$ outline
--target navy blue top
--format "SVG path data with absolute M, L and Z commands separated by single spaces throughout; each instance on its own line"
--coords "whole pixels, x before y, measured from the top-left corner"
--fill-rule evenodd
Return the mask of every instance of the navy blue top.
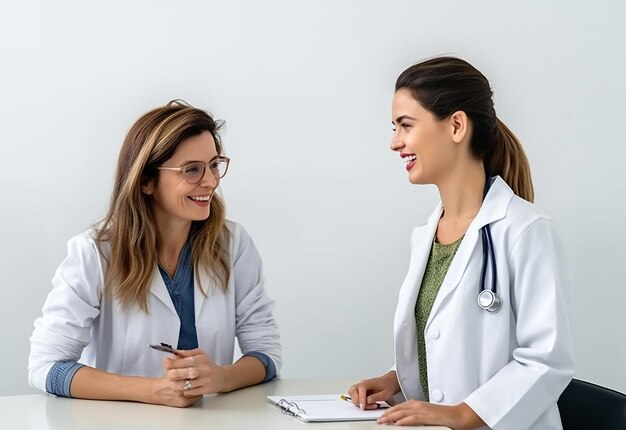
M 193 230 L 188 240 L 181 252 L 176 272 L 173 278 L 158 264 L 159 270 L 181 322 L 178 344 L 176 349 L 187 350 L 198 348 L 197 331 L 196 333 L 194 299 L 195 287 L 192 257 L 192 246 L 194 235 Z M 84 365 L 72 360 L 57 361 L 49 371 L 46 380 L 46 391 L 57 396 L 71 397 L 70 392 L 71 382 L 77 370 Z M 273 379 L 276 375 L 276 369 L 275 364 L 271 358 L 262 352 L 252 351 L 243 355 L 254 357 L 260 361 L 265 367 L 266 375 L 262 383 Z
M 198 343 L 195 322 L 194 291 L 194 278 L 191 241 L 188 241 L 183 248 L 180 255 L 176 271 L 173 279 L 159 263 L 159 268 L 160 272 L 181 322 L 178 344 L 176 349 L 187 350 L 198 348 Z

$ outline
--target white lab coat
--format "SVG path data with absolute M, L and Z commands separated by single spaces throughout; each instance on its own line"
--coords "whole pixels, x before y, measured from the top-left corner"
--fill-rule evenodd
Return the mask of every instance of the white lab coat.
M 562 429 L 556 401 L 574 374 L 568 300 L 568 281 L 562 265 L 561 254 L 552 221 L 538 211 L 535 206 L 516 196 L 503 180 L 497 176 L 478 214 L 470 225 L 447 272 L 432 308 L 425 330 L 425 338 L 430 402 L 451 405 L 466 402 L 492 429 Z M 419 374 L 418 351 L 414 308 L 442 209 L 441 202 L 425 225 L 415 228 L 411 238 L 412 251 L 409 270 L 401 288 L 394 322 L 395 366 L 403 396 L 408 399 L 424 399 Z M 498 313 L 490 314 L 477 305 L 483 252 L 479 229 L 490 223 L 497 268 L 497 288 L 504 304 Z M 488 268 L 486 284 L 490 286 L 491 276 Z
M 91 230 L 73 237 L 68 243 L 68 255 L 59 267 L 52 281 L 53 287 L 43 307 L 43 315 L 35 321 L 28 367 L 30 386 L 45 391 L 46 378 L 52 365 L 58 360 L 77 360 L 81 363 L 116 374 L 156 377 L 163 375 L 163 361 L 165 354 L 146 346 L 163 342 L 176 346 L 178 342 L 180 321 L 156 264 L 148 297 L 149 314 L 145 313 L 135 306 L 123 312 L 117 301 L 103 298 L 104 277 L 107 265 L 103 251 L 98 248 L 93 237 L 95 231 Z M 195 316 L 198 344 L 217 365 L 227 365 L 233 362 L 235 336 L 243 353 L 257 351 L 267 354 L 274 362 L 278 370 L 281 364 L 281 349 L 278 327 L 272 315 L 274 303 L 265 293 L 261 259 L 251 239 L 242 226 L 232 222 L 226 222 L 230 233 L 231 278 L 226 293 L 217 287 L 205 271 L 201 270 L 201 280 L 206 296 L 199 291 L 194 292 Z

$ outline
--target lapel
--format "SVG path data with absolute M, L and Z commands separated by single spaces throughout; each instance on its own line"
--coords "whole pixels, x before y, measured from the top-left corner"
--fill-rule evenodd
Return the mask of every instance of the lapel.
M 404 304 L 400 320 L 411 322 L 411 326 L 415 327 L 415 305 L 432 245 L 438 222 L 442 213 L 442 206 L 440 202 L 436 208 L 430 216 L 426 224 L 414 229 L 411 238 L 411 255 L 408 273 L 402 286 L 400 295 L 399 302 Z
M 199 272 L 202 291 L 200 289 L 196 281 L 196 277 L 194 272 L 194 311 L 197 330 L 199 326 L 198 322 L 203 308 L 210 294 L 214 293 L 216 288 L 219 288 L 205 269 L 199 267 Z
M 164 303 L 173 313 L 177 315 L 176 311 L 166 286 L 163 280 L 157 264 L 155 264 L 152 279 L 150 290 L 150 293 L 157 297 L 160 301 Z
M 195 320 L 197 324 L 203 307 L 207 300 L 207 296 L 217 287 L 214 282 L 205 270 L 201 269 L 200 272 L 202 286 L 205 293 L 204 294 L 199 290 L 194 272 L 194 308 Z M 158 267 L 155 268 L 151 285 L 150 292 L 166 305 L 170 311 L 177 315 L 177 314 L 170 295 L 159 271 Z
M 510 202 L 514 194 L 507 184 L 497 175 L 478 213 L 470 225 L 455 255 L 443 281 L 432 308 L 427 323 L 426 330 L 440 309 L 442 304 L 446 299 L 455 289 L 459 284 L 472 256 L 480 238 L 480 229 L 484 226 L 492 223 L 505 217 Z M 478 287 L 479 279 L 476 279 L 476 290 L 478 293 Z

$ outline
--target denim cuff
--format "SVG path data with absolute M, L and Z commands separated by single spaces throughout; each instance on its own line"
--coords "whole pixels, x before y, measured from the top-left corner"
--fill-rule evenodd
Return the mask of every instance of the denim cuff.
M 276 376 L 276 368 L 275 364 L 271 358 L 267 355 L 261 352 L 255 351 L 246 353 L 242 356 L 250 356 L 255 358 L 259 360 L 263 365 L 266 371 L 266 375 L 262 383 L 269 381 Z
M 47 376 L 46 381 L 46 391 L 50 394 L 65 397 L 71 397 L 70 388 L 72 380 L 77 370 L 84 366 L 84 365 L 72 360 L 60 361 L 54 363 Z

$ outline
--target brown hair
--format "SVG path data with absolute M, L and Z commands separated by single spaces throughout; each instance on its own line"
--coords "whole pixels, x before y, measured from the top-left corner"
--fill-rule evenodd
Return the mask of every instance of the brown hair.
M 124 309 L 134 304 L 147 313 L 149 289 L 158 259 L 156 226 L 148 196 L 141 192 L 141 185 L 159 176 L 157 168 L 172 156 L 181 142 L 188 138 L 208 131 L 213 136 L 218 154 L 224 153 L 218 131 L 224 123 L 214 120 L 208 113 L 175 99 L 164 106 L 151 110 L 139 118 L 129 130 L 120 151 L 112 196 L 106 216 L 96 229 L 96 239 L 100 247 L 106 241 L 111 248 L 105 279 L 105 296 L 118 299 Z M 206 294 L 199 281 L 199 267 L 203 268 L 226 291 L 230 276 L 230 262 L 228 252 L 229 235 L 225 222 L 225 207 L 221 198 L 215 193 L 210 204 L 210 214 L 207 220 L 193 222 L 197 232 L 193 243 L 192 256 L 196 282 L 202 292 Z
M 519 141 L 507 126 L 497 118 L 492 97 L 493 93 L 486 77 L 469 63 L 461 59 L 452 57 L 437 57 L 413 65 L 400 74 L 396 82 L 395 90 L 408 89 L 417 101 L 440 120 L 447 118 L 455 112 L 463 110 L 473 124 L 473 130 L 470 145 L 472 154 L 483 161 L 487 176 L 500 175 L 517 195 L 531 202 L 534 198 L 534 193 L 528 160 Z

